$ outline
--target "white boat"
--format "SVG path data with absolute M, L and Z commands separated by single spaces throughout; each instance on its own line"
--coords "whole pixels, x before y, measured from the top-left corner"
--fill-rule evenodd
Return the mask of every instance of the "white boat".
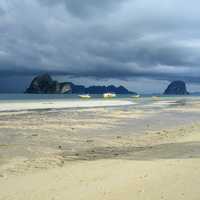
M 88 94 L 84 94 L 86 95 L 79 95 L 80 98 L 85 99 L 90 99 L 92 97 Z
M 140 98 L 140 95 L 133 95 L 132 98 Z
M 105 98 L 112 98 L 116 97 L 116 94 L 114 93 L 104 93 L 103 96 Z

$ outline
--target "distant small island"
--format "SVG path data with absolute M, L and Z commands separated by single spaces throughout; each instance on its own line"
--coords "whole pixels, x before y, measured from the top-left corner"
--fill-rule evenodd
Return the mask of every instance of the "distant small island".
M 170 83 L 166 90 L 164 91 L 164 95 L 189 95 L 189 91 L 188 93 L 187 88 L 185 82 L 183 81 L 177 80 L 179 81 L 174 81 Z
M 110 92 L 118 94 L 137 94 L 137 93 L 130 91 L 124 87 L 122 86 L 117 87 L 113 85 L 105 86 L 94 86 L 86 87 L 82 85 L 76 85 L 71 82 L 61 82 L 61 83 L 57 81 L 52 79 L 52 77 L 48 74 L 43 74 L 34 78 L 25 93 L 40 94 L 101 94 L 105 93 Z

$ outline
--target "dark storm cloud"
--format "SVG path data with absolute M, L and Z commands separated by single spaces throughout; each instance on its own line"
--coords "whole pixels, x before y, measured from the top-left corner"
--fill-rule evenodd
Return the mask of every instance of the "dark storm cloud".
M 93 77 L 98 79 L 107 78 L 114 78 L 123 79 L 135 77 L 147 78 L 163 80 L 184 79 L 192 82 L 199 82 L 200 65 L 200 31 L 199 24 L 200 18 L 199 9 L 200 3 L 195 0 L 183 3 L 181 0 L 168 0 L 163 2 L 156 0 L 87 0 L 32 0 L 28 1 L 24 0 L 1 0 L 0 5 L 0 76 L 21 75 L 33 75 L 44 72 L 48 72 L 54 75 L 67 75 L 75 77 Z
M 108 12 L 110 12 L 123 1 L 126 1 L 124 0 L 100 0 L 102 1 L 96 0 L 83 0 L 85 1 L 77 0 L 40 0 L 41 3 L 44 4 L 48 6 L 52 6 L 62 4 L 66 7 L 67 11 L 71 14 L 78 17 L 88 17 L 92 15 L 93 15 L 93 17 L 97 15 L 101 15 L 102 18 L 103 13 Z
M 1 7 L 0 9 L 0 16 L 2 16 L 6 13 L 5 12 Z

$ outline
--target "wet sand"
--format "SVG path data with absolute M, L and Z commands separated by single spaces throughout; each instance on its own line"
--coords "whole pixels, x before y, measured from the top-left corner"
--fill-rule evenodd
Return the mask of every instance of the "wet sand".
M 21 113 L 1 113 L 0 120 L 0 200 L 25 200 L 29 199 L 46 200 L 58 200 L 69 199 L 78 200 L 107 199 L 111 200 L 148 199 L 185 199 L 198 200 L 200 193 L 198 188 L 200 181 L 200 123 L 199 119 L 200 113 L 199 101 L 192 104 L 162 107 L 161 109 L 155 109 L 154 105 L 149 108 L 143 108 L 131 106 L 96 108 L 89 108 L 47 111 L 43 110 Z

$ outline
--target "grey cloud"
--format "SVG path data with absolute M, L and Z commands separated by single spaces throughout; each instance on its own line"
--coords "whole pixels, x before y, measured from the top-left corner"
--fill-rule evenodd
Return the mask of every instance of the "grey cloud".
M 159 80 L 165 80 L 182 79 L 191 82 L 200 82 L 199 78 L 200 70 L 199 66 L 200 62 L 200 30 L 199 25 L 200 15 L 197 8 L 199 7 L 200 3 L 194 0 L 183 3 L 179 0 L 169 0 L 162 2 L 155 0 L 122 0 L 118 1 L 114 0 L 105 0 L 101 1 L 93 0 L 59 0 L 55 1 L 45 0 L 2 0 L 0 3 L 0 14 L 4 13 L 0 19 L 0 77 L 15 75 L 31 76 L 43 72 L 48 72 L 54 75 L 66 75 L 74 77 L 89 77 L 97 79 L 111 78 L 124 79 L 129 79 L 138 77 L 143 78 L 149 78 Z
M 0 16 L 2 16 L 6 13 L 5 12 L 3 8 L 0 8 Z
M 101 15 L 101 17 L 105 17 L 102 15 L 106 12 L 110 12 L 115 8 L 119 6 L 121 2 L 126 1 L 124 0 L 100 0 L 102 1 L 96 0 L 83 0 L 85 1 L 79 0 L 40 0 L 41 3 L 48 6 L 62 5 L 66 5 L 65 6 L 68 12 L 74 16 L 79 17 L 92 17 L 96 16 Z

